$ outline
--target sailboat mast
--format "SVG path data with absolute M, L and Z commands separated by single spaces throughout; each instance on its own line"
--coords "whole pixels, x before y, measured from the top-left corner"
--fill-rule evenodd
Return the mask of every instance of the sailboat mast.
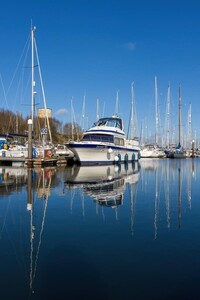
M 97 106 L 96 119 L 98 121 L 100 116 L 99 115 L 99 98 L 97 96 Z
M 32 73 L 31 71 L 32 83 L 32 91 L 31 89 L 32 97 L 32 105 L 31 112 L 32 126 L 32 130 L 34 130 L 34 120 L 35 104 L 35 97 L 34 99 L 35 93 L 34 89 L 35 85 L 34 70 L 34 34 L 36 30 L 36 27 L 32 27 L 31 32 L 31 67 Z
M 81 123 L 82 129 L 84 132 L 85 128 L 85 96 L 84 94 L 83 101 L 82 113 L 81 118 L 82 118 Z
M 118 116 L 119 110 L 119 90 L 117 90 L 116 97 L 116 102 L 115 115 Z
M 74 117 L 73 102 L 73 96 L 71 99 L 71 125 L 72 123 L 71 132 L 72 140 L 74 140 Z
M 179 87 L 179 94 L 178 109 L 178 135 L 179 147 L 181 144 L 180 145 L 181 140 L 181 98 L 180 85 Z
M 157 78 L 155 75 L 155 112 L 156 118 L 156 122 L 155 126 L 156 124 L 155 137 L 155 142 L 157 146 L 158 144 L 158 124 L 159 120 L 158 115 L 158 95 L 157 82 Z
M 167 144 L 166 142 L 167 146 L 168 147 L 169 147 L 170 141 L 170 82 L 168 85 L 167 103 Z
M 191 144 L 192 132 L 192 127 L 191 129 L 192 123 L 192 113 L 191 102 L 189 106 L 188 117 L 188 146 L 192 145 Z
M 137 136 L 137 122 L 136 111 L 135 107 L 134 90 L 134 82 L 132 82 L 131 85 L 131 132 L 130 136 L 132 139 Z

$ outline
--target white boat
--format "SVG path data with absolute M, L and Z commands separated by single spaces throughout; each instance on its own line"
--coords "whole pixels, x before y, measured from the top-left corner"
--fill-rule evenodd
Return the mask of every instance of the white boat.
M 69 149 L 64 145 L 62 145 L 58 144 L 56 148 L 55 146 L 55 155 L 60 156 L 70 156 L 68 155 L 72 154 L 70 150 L 69 152 Z
M 153 144 L 147 144 L 145 145 L 144 145 L 140 152 L 141 158 L 161 158 L 166 157 L 166 155 L 165 153 L 162 149 L 157 146 Z
M 126 139 L 123 123 L 122 119 L 116 116 L 111 116 L 113 117 L 101 118 L 88 130 L 83 134 L 81 141 L 73 141 L 65 144 L 74 154 L 74 159 L 82 165 L 99 164 L 105 164 L 126 163 L 134 161 L 138 161 L 140 157 L 140 151 L 139 142 L 131 143 L 131 141 Z
M 9 134 L 10 135 L 3 135 L 6 137 L 1 137 L 0 140 L 0 157 L 14 157 L 19 158 L 24 157 L 28 157 L 28 146 L 24 144 L 22 144 L 16 141 L 9 142 L 8 139 L 13 138 L 13 136 Z

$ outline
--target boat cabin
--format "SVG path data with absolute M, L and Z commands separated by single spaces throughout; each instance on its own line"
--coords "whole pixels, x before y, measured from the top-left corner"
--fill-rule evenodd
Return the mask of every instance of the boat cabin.
M 112 135 L 108 134 L 95 134 L 91 133 L 89 134 L 85 134 L 82 139 L 82 141 L 93 142 L 110 143 L 114 143 L 116 145 L 124 146 L 125 142 L 124 143 L 124 138 L 116 137 Z

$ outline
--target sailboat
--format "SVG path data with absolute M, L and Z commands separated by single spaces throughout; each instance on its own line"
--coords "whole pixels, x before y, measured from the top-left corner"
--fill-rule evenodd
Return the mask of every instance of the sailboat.
M 158 94 L 157 81 L 157 77 L 155 77 L 155 143 L 147 144 L 143 145 L 143 146 L 140 153 L 141 154 L 141 158 L 162 158 L 166 156 L 164 151 L 163 150 L 163 149 L 158 146 L 158 130 L 159 122 L 158 103 Z
M 179 86 L 178 109 L 178 144 L 176 148 L 170 150 L 166 153 L 168 158 L 186 158 L 186 153 L 181 145 L 181 95 L 180 86 Z
M 41 70 L 40 65 L 35 36 L 36 27 L 35 26 L 31 28 L 31 68 L 32 72 L 31 77 L 32 81 L 31 88 L 31 93 L 32 97 L 31 98 L 32 102 L 31 109 L 31 118 L 32 120 L 33 136 L 34 134 L 35 125 L 34 127 L 35 113 L 35 108 L 36 104 L 35 99 L 37 92 L 35 88 L 36 87 L 35 76 L 35 67 L 37 66 L 39 74 L 39 78 L 40 82 L 43 101 L 44 108 L 40 109 L 40 112 L 42 112 L 42 117 L 45 121 L 45 123 L 44 128 L 41 128 L 40 133 L 42 140 L 36 147 L 36 155 L 40 157 L 48 157 L 48 158 L 52 156 L 53 147 L 52 138 L 50 127 L 49 119 L 51 116 L 51 110 L 47 108 L 44 87 L 43 83 Z M 49 139 L 47 142 L 47 137 L 47 135 Z
M 137 118 L 135 106 L 134 91 L 134 82 L 132 82 L 131 85 L 131 106 L 130 117 L 128 129 L 127 138 L 127 144 L 138 147 L 140 150 L 140 145 L 138 136 L 137 135 Z
M 39 59 L 35 37 L 36 27 L 31 27 L 31 37 L 30 41 L 31 45 L 31 111 L 32 131 L 34 139 L 33 157 L 48 157 L 52 155 L 53 146 L 49 120 L 51 114 L 50 109 L 48 109 L 46 104 L 46 100 L 42 78 Z M 38 110 L 38 116 L 42 122 L 45 128 L 40 128 L 40 141 L 36 141 L 35 136 L 36 138 L 36 126 L 35 117 L 36 97 L 37 93 L 36 89 L 35 70 L 36 66 L 38 70 L 39 83 L 41 92 L 43 101 L 44 108 Z M 13 157 L 17 158 L 21 157 L 28 158 L 28 144 L 26 143 L 23 145 L 7 145 L 9 146 L 0 150 L 0 156 Z M 17 136 L 17 134 L 13 134 L 13 136 Z M 24 138 L 28 138 L 24 134 Z M 49 140 L 47 142 L 47 135 Z M 27 55 L 24 59 L 26 60 Z

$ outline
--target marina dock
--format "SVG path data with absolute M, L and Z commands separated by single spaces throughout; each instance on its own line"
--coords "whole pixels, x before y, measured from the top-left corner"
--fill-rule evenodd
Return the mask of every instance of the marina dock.
M 0 165 L 18 167 L 22 167 L 26 166 L 30 167 L 39 166 L 47 166 L 66 165 L 74 159 L 70 156 L 63 156 L 65 157 L 59 156 L 58 157 L 46 158 L 34 158 L 30 159 L 22 157 L 0 157 Z

